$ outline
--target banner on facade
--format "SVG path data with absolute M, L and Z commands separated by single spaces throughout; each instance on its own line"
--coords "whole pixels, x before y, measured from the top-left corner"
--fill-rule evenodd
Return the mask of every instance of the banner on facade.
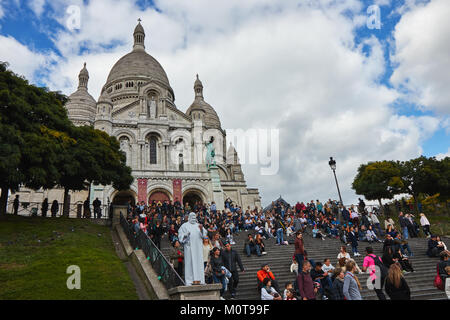
M 146 200 L 147 194 L 147 179 L 138 179 L 138 202 L 145 201 L 143 202 L 147 203 L 147 198 Z
M 180 179 L 174 179 L 173 182 L 173 202 L 177 201 L 177 198 L 182 204 L 182 180 Z

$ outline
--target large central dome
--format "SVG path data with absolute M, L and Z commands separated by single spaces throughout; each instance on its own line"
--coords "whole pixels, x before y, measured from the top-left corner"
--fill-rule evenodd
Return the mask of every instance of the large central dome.
M 138 50 L 128 53 L 119 60 L 116 63 L 111 70 L 107 79 L 108 83 L 124 78 L 135 77 L 146 77 L 158 80 L 167 86 L 170 87 L 169 81 L 166 73 L 158 61 L 146 52 L 143 50 Z
M 158 61 L 145 51 L 145 33 L 140 21 L 133 32 L 134 42 L 133 50 L 118 60 L 112 68 L 108 76 L 107 81 L 103 88 L 102 93 L 105 91 L 110 94 L 113 102 L 118 100 L 116 99 L 130 98 L 130 94 L 137 92 L 140 85 L 150 81 L 158 82 L 161 87 L 171 93 L 171 100 L 174 101 L 174 95 L 166 73 Z

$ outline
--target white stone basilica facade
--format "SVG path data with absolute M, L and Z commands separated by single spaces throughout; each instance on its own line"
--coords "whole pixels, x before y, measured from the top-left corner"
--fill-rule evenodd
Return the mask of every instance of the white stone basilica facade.
M 227 150 L 226 132 L 222 129 L 220 120 L 213 107 L 204 100 L 202 83 L 197 76 L 194 85 L 194 101 L 184 114 L 175 104 L 175 95 L 164 70 L 158 61 L 146 52 L 144 42 L 146 36 L 140 21 L 134 31 L 134 45 L 132 51 L 117 61 L 111 70 L 97 102 L 88 92 L 88 83 L 89 75 L 85 64 L 79 75 L 79 89 L 71 95 L 66 105 L 69 117 L 75 125 L 90 125 L 117 138 L 126 157 L 127 165 L 131 167 L 134 180 L 129 190 L 125 191 L 114 190 L 111 186 L 91 186 L 90 203 L 97 197 L 105 204 L 110 203 L 123 204 L 128 201 L 181 200 L 191 202 L 198 200 L 210 203 L 215 200 L 218 208 L 223 208 L 223 199 L 228 197 L 243 208 L 261 206 L 259 191 L 247 187 L 235 149 L 230 145 Z M 38 191 L 20 190 L 20 201 L 39 202 L 48 197 L 50 202 L 55 199 L 62 201 L 62 190 L 44 190 Z M 213 170 L 208 170 L 205 164 L 206 144 L 209 140 L 214 136 L 215 160 L 218 166 Z M 88 197 L 88 191 L 71 193 L 71 203 L 80 203 Z

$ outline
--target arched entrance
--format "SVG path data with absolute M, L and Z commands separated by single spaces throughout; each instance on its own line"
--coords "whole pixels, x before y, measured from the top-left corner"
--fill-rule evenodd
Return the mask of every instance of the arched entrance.
M 151 204 L 154 200 L 157 204 L 159 202 L 163 203 L 165 201 L 170 201 L 170 197 L 165 190 L 155 190 L 150 194 L 148 203 Z
M 129 200 L 132 203 L 130 204 L 135 205 L 136 199 L 136 195 L 134 191 L 130 190 L 125 190 L 127 191 L 120 191 L 115 194 L 113 198 L 112 204 L 119 205 L 127 205 Z
M 183 196 L 183 205 L 187 205 L 185 204 L 188 203 L 191 208 L 198 202 L 203 203 L 203 199 L 200 192 L 191 190 L 190 190 L 186 192 L 185 193 Z

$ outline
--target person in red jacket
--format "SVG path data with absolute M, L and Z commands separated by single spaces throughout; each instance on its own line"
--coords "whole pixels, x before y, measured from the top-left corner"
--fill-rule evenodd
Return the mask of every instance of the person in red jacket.
M 269 265 L 266 263 L 262 265 L 261 268 L 257 273 L 257 277 L 260 285 L 262 288 L 262 284 L 265 278 L 269 278 L 271 280 L 272 286 L 273 287 L 274 287 L 277 292 L 281 292 L 279 291 L 279 287 L 277 281 L 276 282 L 275 277 L 270 269 Z

